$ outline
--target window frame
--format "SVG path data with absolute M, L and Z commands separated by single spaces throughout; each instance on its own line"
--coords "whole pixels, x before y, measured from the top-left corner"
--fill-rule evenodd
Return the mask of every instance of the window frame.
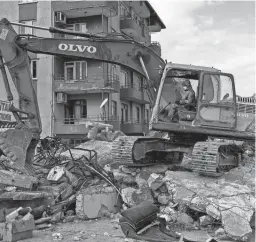
M 118 116 L 117 115 L 117 101 L 112 100 L 111 103 L 111 115 L 114 117 Z
M 149 109 L 145 109 L 145 123 L 148 124 L 149 122 Z
M 19 26 L 19 34 L 24 35 L 35 35 L 35 28 L 31 28 L 23 26 Z M 28 20 L 24 21 L 20 21 L 21 24 L 33 25 L 32 26 L 35 24 L 36 20 Z M 22 28 L 24 28 L 24 33 L 22 33 Z M 30 31 L 25 31 L 28 30 Z M 27 33 L 28 32 L 30 33 Z
M 121 70 L 120 73 L 120 86 L 124 88 L 127 88 L 128 86 L 128 72 L 124 70 Z M 122 73 L 123 73 L 125 78 L 124 82 L 124 86 L 122 82 L 122 80 L 123 82 L 122 77 Z
M 86 79 L 87 77 L 88 72 L 87 61 L 67 61 L 69 62 L 64 62 L 64 79 L 68 81 L 81 81 Z M 73 63 L 73 79 L 68 80 L 67 77 L 67 68 L 71 67 L 72 65 Z M 78 78 L 76 71 L 77 73 L 77 66 L 78 62 L 80 66 L 79 70 L 80 74 L 78 79 L 77 76 Z M 83 75 L 83 63 L 85 63 L 85 76 L 81 75 L 82 73 Z
M 30 62 L 30 66 L 31 72 L 32 80 L 37 80 L 38 78 L 38 73 L 37 68 L 38 70 L 38 64 L 37 66 L 38 62 L 38 59 L 31 59 Z M 34 78 L 34 73 L 33 63 L 37 64 L 36 65 L 35 70 L 36 73 L 35 74 L 36 74 Z
M 116 65 L 113 65 L 112 63 L 110 73 L 111 81 L 115 81 L 116 78 L 115 78 L 117 75 L 117 70 Z
M 123 116 L 122 118 L 121 116 L 121 120 L 123 123 L 127 123 L 129 119 L 128 120 L 129 114 L 129 105 L 124 103 L 121 103 L 121 109 Z

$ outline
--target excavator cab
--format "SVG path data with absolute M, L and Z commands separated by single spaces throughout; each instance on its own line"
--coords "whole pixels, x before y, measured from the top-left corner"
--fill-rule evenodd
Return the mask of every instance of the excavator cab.
M 236 126 L 236 100 L 234 79 L 231 74 L 221 73 L 218 69 L 186 65 L 175 64 L 169 63 L 166 67 L 163 73 L 157 96 L 155 109 L 153 113 L 153 122 L 162 123 L 171 123 L 175 122 L 181 124 L 192 126 L 201 126 L 222 129 L 234 129 Z M 191 93 L 192 91 L 195 95 L 195 99 L 193 103 L 184 105 L 180 104 L 182 100 L 186 100 L 186 92 L 183 88 L 182 84 L 185 80 L 190 82 Z M 168 117 L 168 113 L 172 113 L 175 117 Z M 175 112 L 170 112 L 171 109 L 175 109 Z

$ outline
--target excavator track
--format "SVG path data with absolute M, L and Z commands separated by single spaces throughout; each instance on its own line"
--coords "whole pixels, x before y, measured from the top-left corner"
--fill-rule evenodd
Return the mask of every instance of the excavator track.
M 173 145 L 166 139 L 160 137 L 140 136 L 121 136 L 114 141 L 112 147 L 112 157 L 114 163 L 122 164 L 128 166 L 138 167 L 147 166 L 159 163 L 174 164 L 180 163 L 182 161 L 183 155 L 181 152 L 173 151 L 167 147 L 171 148 Z
M 225 172 L 237 166 L 238 166 L 239 158 L 239 149 L 237 149 L 238 152 L 235 154 L 230 153 L 230 143 L 223 141 L 207 141 L 205 142 L 200 142 L 196 143 L 193 150 L 192 155 L 187 157 L 190 169 L 200 174 L 210 176 L 221 176 Z
M 114 162 L 124 164 L 126 163 L 135 165 L 134 164 L 133 161 L 133 148 L 135 143 L 139 138 L 143 138 L 143 136 L 121 136 L 114 141 L 112 147 L 112 157 Z

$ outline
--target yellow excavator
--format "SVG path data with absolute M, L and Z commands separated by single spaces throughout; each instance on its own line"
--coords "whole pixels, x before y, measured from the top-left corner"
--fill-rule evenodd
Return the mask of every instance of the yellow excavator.
M 32 84 L 28 52 L 62 56 L 80 59 L 91 59 L 127 67 L 144 76 L 147 81 L 146 90 L 153 108 L 150 124 L 150 133 L 146 136 L 141 137 L 135 136 L 126 136 L 118 138 L 113 144 L 112 154 L 114 162 L 124 163 L 133 166 L 142 166 L 160 162 L 165 163 L 181 162 L 184 154 L 189 153 L 191 158 L 191 169 L 203 174 L 218 175 L 231 168 L 237 166 L 241 152 L 238 148 L 226 141 L 220 140 L 236 140 L 254 142 L 255 138 L 254 117 L 246 119 L 240 118 L 237 114 L 235 82 L 233 75 L 226 73 L 214 68 L 171 63 L 167 63 L 150 47 L 118 34 L 111 34 L 105 36 L 79 32 L 73 32 L 68 30 L 52 27 L 48 28 L 37 26 L 31 26 L 18 23 L 12 23 L 3 18 L 0 22 L 0 67 L 7 94 L 8 101 L 12 102 L 13 98 L 6 73 L 6 67 L 16 87 L 20 101 L 19 109 L 11 105 L 10 110 L 13 114 L 17 122 L 15 129 L 10 129 L 0 134 L 0 145 L 3 155 L 28 171 L 32 171 L 33 156 L 42 131 L 40 116 L 36 94 Z M 189 79 L 196 94 L 196 105 L 194 110 L 178 110 L 178 121 L 174 122 L 165 118 L 164 111 L 168 105 L 176 103 L 183 96 L 182 82 Z M 26 27 L 35 28 L 51 32 L 78 36 L 83 37 L 74 39 L 58 38 L 47 38 L 25 35 L 20 35 L 15 32 L 13 25 L 21 25 Z M 163 138 L 152 134 L 153 130 L 168 133 L 168 138 Z

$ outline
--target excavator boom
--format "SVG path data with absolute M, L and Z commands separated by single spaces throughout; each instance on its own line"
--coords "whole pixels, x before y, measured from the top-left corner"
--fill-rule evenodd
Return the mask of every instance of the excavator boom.
M 37 99 L 33 86 L 28 55 L 27 51 L 38 53 L 60 56 L 72 57 L 79 59 L 91 59 L 116 64 L 127 67 L 143 75 L 147 80 L 147 93 L 152 104 L 154 104 L 156 97 L 156 90 L 159 84 L 161 77 L 160 71 L 164 69 L 165 63 L 152 49 L 131 39 L 126 39 L 115 36 L 111 38 L 89 35 L 85 36 L 90 38 L 71 39 L 43 38 L 22 35 L 18 35 L 13 28 L 11 23 L 6 19 L 0 20 L 0 66 L 9 102 L 13 99 L 6 73 L 5 67 L 7 67 L 17 90 L 20 101 L 20 109 L 11 106 L 11 110 L 18 124 L 15 130 L 8 130 L 0 136 L 0 147 L 5 155 L 14 160 L 20 165 L 24 167 L 25 162 L 30 163 L 40 136 L 41 130 L 41 122 Z M 23 121 L 19 113 L 26 114 L 27 119 Z M 55 31 L 51 31 L 61 33 L 61 30 Z M 68 32 L 63 30 L 64 33 Z

